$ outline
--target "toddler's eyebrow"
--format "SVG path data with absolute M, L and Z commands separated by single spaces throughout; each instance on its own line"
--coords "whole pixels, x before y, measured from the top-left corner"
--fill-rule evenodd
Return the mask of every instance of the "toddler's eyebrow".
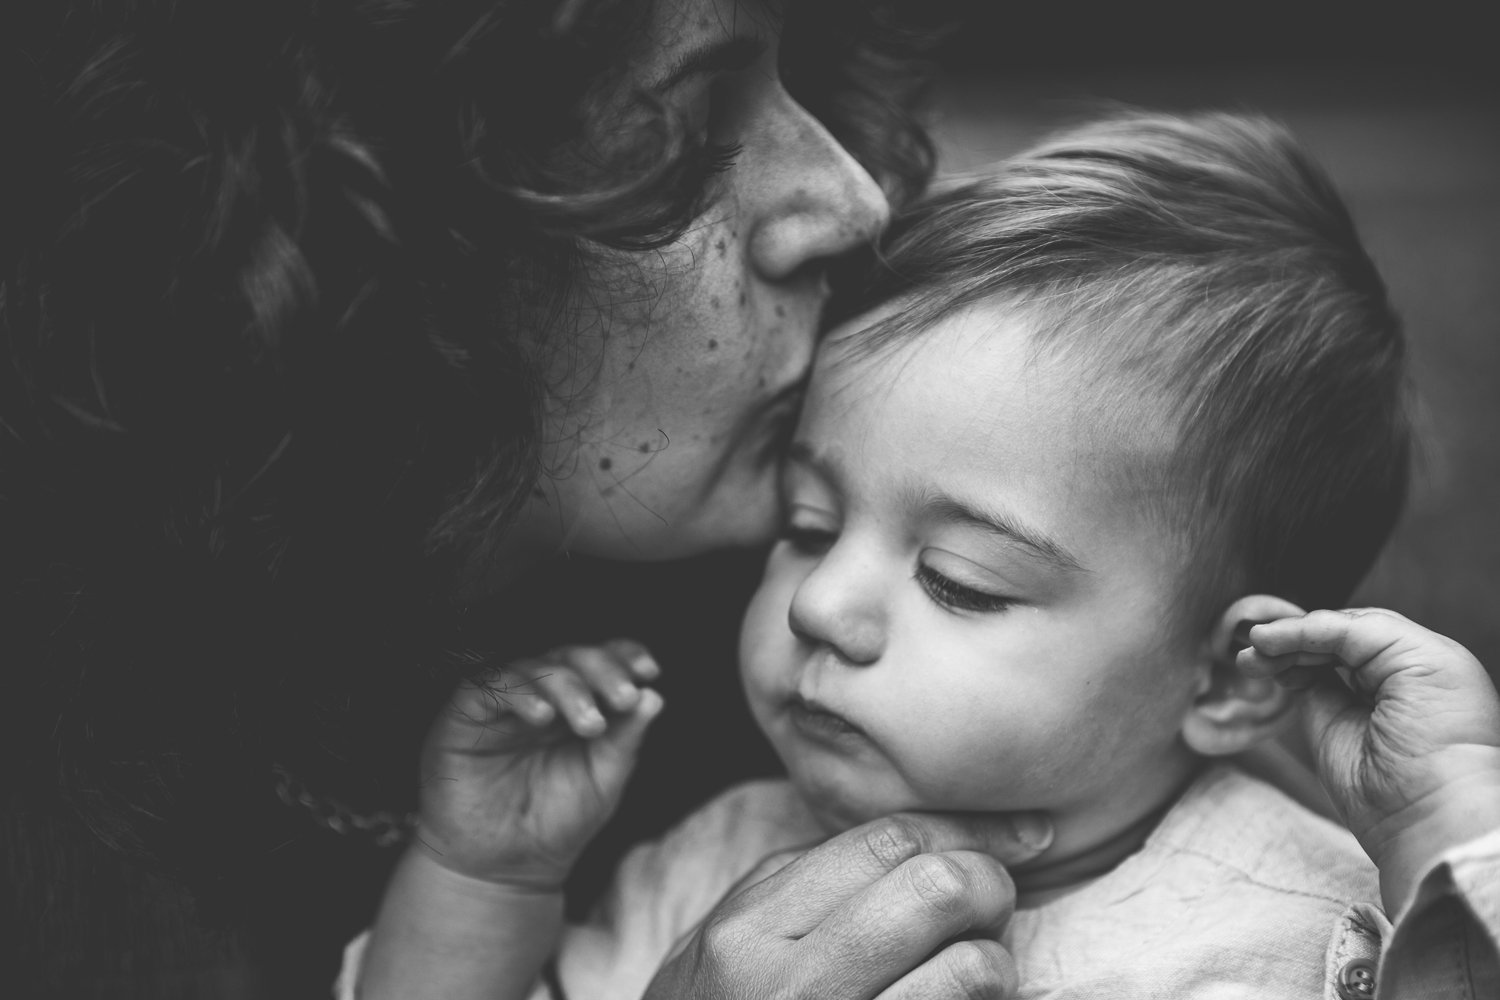
M 1000 536 L 1036 557 L 1064 571 L 1080 571 L 1085 568 L 1066 548 L 1043 532 L 1028 527 L 1002 512 L 991 509 L 984 509 L 949 495 L 920 493 L 916 498 L 918 506 L 928 515 L 944 521 L 973 526 Z

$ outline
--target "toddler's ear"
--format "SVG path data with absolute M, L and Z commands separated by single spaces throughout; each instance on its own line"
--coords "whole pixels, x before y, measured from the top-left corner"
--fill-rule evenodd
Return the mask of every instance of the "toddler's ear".
M 1243 596 L 1232 603 L 1217 620 L 1209 637 L 1209 661 L 1196 699 L 1183 721 L 1183 737 L 1190 748 L 1201 755 L 1219 756 L 1237 753 L 1274 735 L 1294 703 L 1295 693 L 1270 679 L 1244 676 L 1235 666 L 1236 654 L 1249 643 L 1244 634 L 1255 624 L 1304 614 L 1302 609 L 1285 599 L 1263 594 Z

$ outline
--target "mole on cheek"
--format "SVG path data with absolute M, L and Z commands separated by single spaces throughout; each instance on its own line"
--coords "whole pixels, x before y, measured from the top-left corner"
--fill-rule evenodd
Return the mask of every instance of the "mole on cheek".
M 612 460 L 608 457 L 604 457 L 599 460 L 598 467 L 602 470 L 607 471 L 612 468 Z
M 727 252 L 727 242 L 722 238 L 720 238 L 715 245 L 715 247 L 721 258 L 725 256 Z
M 715 339 L 710 339 L 707 344 L 708 350 L 712 351 L 717 350 L 718 346 L 718 341 Z
M 721 309 L 722 304 L 719 296 L 715 295 L 710 297 L 710 304 L 712 309 L 717 310 Z
M 778 303 L 775 307 L 775 315 L 779 318 L 784 318 L 786 314 L 784 306 Z
M 742 290 L 738 297 L 738 303 L 741 308 L 745 307 L 747 302 L 747 298 L 746 294 Z

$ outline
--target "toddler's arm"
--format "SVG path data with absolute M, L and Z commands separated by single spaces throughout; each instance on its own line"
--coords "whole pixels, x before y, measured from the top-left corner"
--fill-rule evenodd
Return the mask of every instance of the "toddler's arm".
M 1446 851 L 1500 827 L 1500 696 L 1480 663 L 1464 647 L 1393 612 L 1376 608 L 1341 611 L 1324 610 L 1255 626 L 1248 632 L 1251 645 L 1239 654 L 1239 669 L 1307 690 L 1303 715 L 1310 744 L 1316 749 L 1317 772 L 1335 807 L 1380 870 L 1383 901 L 1393 919 L 1408 901 L 1419 877 Z
M 527 997 L 562 930 L 562 886 L 579 854 L 615 809 L 648 724 L 662 708 L 659 694 L 637 686 L 658 676 L 656 664 L 639 644 L 617 641 L 597 647 L 570 647 L 540 659 L 510 665 L 460 689 L 435 722 L 423 752 L 420 818 L 416 834 L 388 886 L 362 962 L 359 996 L 364 1000 L 424 996 L 504 1000 Z

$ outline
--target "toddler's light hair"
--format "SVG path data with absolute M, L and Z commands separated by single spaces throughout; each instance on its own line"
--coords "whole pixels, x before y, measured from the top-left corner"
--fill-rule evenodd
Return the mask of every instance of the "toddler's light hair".
M 1207 112 L 1185 117 L 1124 113 L 1062 132 L 984 174 L 947 184 L 896 222 L 883 244 L 880 262 L 858 296 L 860 310 L 895 301 L 901 308 L 859 336 L 852 349 L 864 355 L 909 339 L 962 307 L 997 300 L 1034 330 L 1036 350 L 1068 357 L 1095 371 L 1102 399 L 1079 402 L 1121 419 L 1159 405 L 1178 434 L 1164 467 L 1126 473 L 1147 477 L 1151 506 L 1194 553 L 1190 604 L 1213 615 L 1237 592 L 1273 592 L 1308 607 L 1342 606 L 1385 542 L 1405 502 L 1409 457 L 1401 330 L 1385 288 L 1332 184 L 1284 128 L 1262 117 Z

